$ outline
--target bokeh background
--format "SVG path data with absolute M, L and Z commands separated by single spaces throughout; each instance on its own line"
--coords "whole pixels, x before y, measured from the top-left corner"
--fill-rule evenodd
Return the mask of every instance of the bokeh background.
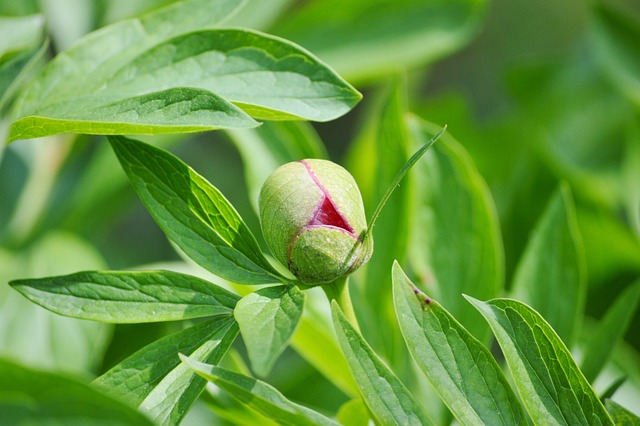
M 572 190 L 587 262 L 588 292 L 582 340 L 586 342 L 593 327 L 619 293 L 640 276 L 640 3 L 632 0 L 553 1 L 463 0 L 367 0 L 252 0 L 228 25 L 254 28 L 295 41 L 324 60 L 364 94 L 364 99 L 352 112 L 333 122 L 312 124 L 334 161 L 344 163 L 378 92 L 396 72 L 406 76 L 410 110 L 427 120 L 443 126 L 466 148 L 491 191 L 499 216 L 504 244 L 507 287 L 537 219 L 560 182 L 567 182 Z M 6 285 L 10 279 L 60 274 L 89 269 L 126 269 L 156 266 L 182 267 L 182 261 L 136 197 L 104 139 L 97 137 L 63 135 L 39 140 L 18 141 L 0 150 L 0 355 L 25 364 L 92 378 L 148 342 L 177 329 L 175 324 L 110 326 L 57 317 L 29 303 Z M 41 62 L 67 48 L 86 33 L 118 20 L 138 15 L 170 2 L 145 0 L 0 0 L 0 16 L 35 16 L 22 50 L 36 49 L 46 36 L 51 42 Z M 252 195 L 245 188 L 245 167 L 233 139 L 222 131 L 196 135 L 144 138 L 173 151 L 220 189 L 254 230 L 259 228 Z M 277 365 L 269 380 L 292 399 L 333 411 L 345 398 L 291 349 Z M 619 391 L 629 408 L 640 414 L 640 315 L 636 314 L 608 369 L 599 377 L 596 388 L 602 390 L 623 372 L 629 378 Z M 2 139 L 12 116 L 6 105 L 0 127 Z M 11 30 L 0 23 L 0 48 Z M 0 66 L 12 52 L 0 51 Z

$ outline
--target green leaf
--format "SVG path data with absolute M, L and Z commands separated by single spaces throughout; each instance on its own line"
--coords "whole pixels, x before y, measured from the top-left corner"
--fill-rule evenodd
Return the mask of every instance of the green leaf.
M 10 141 L 67 132 L 101 134 L 137 133 L 142 134 L 189 132 L 223 128 L 247 128 L 258 124 L 246 114 L 265 119 L 308 119 L 325 122 L 345 114 L 361 99 L 361 95 L 333 71 L 305 50 L 283 39 L 252 31 L 237 29 L 215 29 L 195 31 L 167 39 L 165 34 L 140 34 L 127 26 L 126 20 L 119 40 L 102 39 L 104 30 L 98 33 L 95 49 L 115 49 L 116 53 L 88 61 L 75 55 L 92 46 L 86 39 L 64 56 L 69 68 L 49 66 L 43 74 L 49 78 L 34 83 L 46 96 L 31 91 L 26 97 L 19 120 L 11 127 Z M 96 71 L 87 75 L 77 76 L 74 72 L 81 67 L 86 67 Z M 133 48 L 120 51 L 113 45 L 130 44 L 133 39 Z M 75 77 L 73 86 L 64 82 Z
M 48 47 L 48 43 L 45 42 L 39 47 L 15 55 L 10 59 L 0 64 L 0 114 L 4 115 L 5 108 L 12 99 L 14 95 L 31 75 L 41 61 Z M 0 141 L 4 144 L 4 140 Z
M 277 390 L 268 384 L 259 380 L 214 366 L 195 361 L 182 355 L 182 361 L 198 374 L 229 393 L 244 404 L 282 425 L 300 426 L 305 425 L 325 425 L 336 426 L 336 422 L 310 409 L 297 404 L 288 400 Z
M 202 279 L 187 275 L 169 271 L 129 272 L 106 272 L 88 271 L 70 275 L 37 279 L 27 279 L 12 281 L 10 285 L 33 302 L 61 315 L 90 320 L 114 323 L 134 323 L 178 320 L 232 313 L 239 296 L 232 293 Z
M 366 405 L 362 399 L 359 398 L 348 401 L 341 406 L 336 416 L 341 425 L 348 426 L 368 426 L 370 421 L 370 415 Z
M 616 403 L 615 401 L 609 399 L 605 401 L 605 405 L 614 422 L 618 426 L 640 426 L 640 417 L 639 417 L 624 407 Z
M 242 284 L 257 284 L 278 282 L 282 278 L 265 259 L 254 236 L 233 207 L 216 188 L 178 158 L 163 150 L 138 141 L 121 137 L 109 137 L 111 144 L 122 166 L 144 204 L 166 235 L 192 259 L 206 269 L 223 278 Z
M 545 318 L 567 345 L 571 346 L 583 314 L 586 295 L 586 268 L 582 243 L 577 225 L 575 212 L 569 188 L 563 184 L 552 198 L 547 208 L 536 226 L 534 233 L 525 250 L 515 272 L 512 292 L 515 298 L 528 304 Z
M 617 10 L 612 6 L 602 2 L 594 3 L 594 11 L 592 18 L 591 42 L 594 48 L 599 65 L 618 89 L 620 93 L 627 97 L 637 105 L 640 105 L 640 47 L 637 42 L 640 37 L 640 20 L 621 8 Z
M 415 361 L 429 379 L 437 392 L 461 424 L 497 424 L 518 425 L 526 423 L 524 413 L 520 404 L 497 363 L 487 348 L 475 338 L 438 303 L 417 289 L 404 273 L 396 261 L 393 266 L 393 293 L 397 317 L 407 346 Z
M 495 299 L 484 302 L 465 296 L 470 303 L 483 315 L 491 327 L 503 352 L 522 401 L 534 424 L 554 424 L 613 425 L 611 419 L 592 388 L 582 374 L 563 342 L 541 315 L 523 303 L 508 299 Z
M 0 31 L 3 36 L 0 40 L 0 66 L 19 53 L 30 50 L 38 46 L 41 42 L 44 23 L 44 16 L 40 15 L 29 15 L 31 16 L 11 17 L 0 16 Z
M 170 89 L 129 97 L 116 97 L 112 94 L 98 94 L 44 107 L 35 114 L 18 120 L 12 124 L 9 141 L 33 138 L 62 133 L 74 133 L 114 135 L 127 133 L 134 134 L 152 134 L 196 132 L 221 128 L 236 127 L 240 128 L 257 126 L 258 124 L 236 107 L 218 96 L 205 90 L 190 88 L 168 88 Z
M 488 335 L 488 330 L 478 314 L 467 307 L 460 295 L 464 293 L 484 298 L 495 297 L 500 293 L 504 282 L 504 256 L 497 213 L 488 188 L 466 151 L 450 134 L 445 134 L 425 158 L 414 167 L 414 180 L 416 197 L 414 219 L 416 224 L 413 228 L 410 255 L 411 265 L 428 290 L 470 333 L 483 342 Z M 418 146 L 424 145 L 440 128 L 412 117 L 409 123 L 409 128 Z
M 405 68 L 413 67 L 434 61 L 458 49 L 470 40 L 482 18 L 485 1 L 466 0 L 444 1 L 404 0 L 352 0 L 348 2 L 337 0 L 318 0 L 305 3 L 291 14 L 286 15 L 273 27 L 282 35 L 301 44 L 315 53 L 350 79 L 367 80 Z
M 256 129 L 247 129 L 229 130 L 227 133 L 239 151 L 244 164 L 245 177 L 249 191 L 249 197 L 256 211 L 258 211 L 258 202 L 261 187 L 266 180 L 279 166 L 288 162 L 312 158 L 327 159 L 328 155 L 324 146 L 318 135 L 310 123 L 299 121 L 275 121 L 273 122 L 266 122 Z
M 381 360 L 347 319 L 336 302 L 332 301 L 332 310 L 334 325 L 341 348 L 362 396 L 370 411 L 381 424 L 424 425 L 434 424 L 420 404 L 405 386 Z
M 141 413 L 122 402 L 111 398 L 94 388 L 74 379 L 54 373 L 34 370 L 9 361 L 0 359 L 0 410 L 2 423 L 8 425 L 76 425 L 146 425 L 153 426 L 152 422 Z
M 637 309 L 640 299 L 640 280 L 621 292 L 612 306 L 608 310 L 590 339 L 588 345 L 584 351 L 584 357 L 581 363 L 581 370 L 588 381 L 593 382 L 605 365 L 617 342 L 623 338 Z
M 235 309 L 234 314 L 247 349 L 252 368 L 258 376 L 266 376 L 277 359 L 286 348 L 301 318 L 304 304 L 305 295 L 294 285 L 263 288 L 246 296 L 239 301 Z
M 188 353 L 197 360 L 217 363 L 221 360 L 238 334 L 238 328 L 232 317 L 224 317 L 202 322 L 190 328 L 163 338 L 146 346 L 123 361 L 95 380 L 94 385 L 137 406 L 159 424 L 177 424 L 184 416 L 203 390 L 206 383 L 194 375 L 192 371 L 179 362 L 178 353 Z

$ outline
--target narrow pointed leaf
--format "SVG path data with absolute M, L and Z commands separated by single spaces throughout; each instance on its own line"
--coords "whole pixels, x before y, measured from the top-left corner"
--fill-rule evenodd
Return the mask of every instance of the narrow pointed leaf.
M 411 266 L 428 286 L 428 290 L 465 328 L 482 341 L 489 336 L 489 330 L 478 313 L 468 308 L 459 294 L 464 293 L 483 298 L 497 297 L 504 285 L 504 256 L 497 213 L 488 188 L 466 151 L 450 134 L 444 134 L 425 158 L 414 166 L 414 182 L 417 199 L 415 203 L 415 221 L 419 226 L 413 226 L 410 254 Z M 440 130 L 438 126 L 433 125 L 410 116 L 409 128 L 418 146 L 422 145 Z
M 119 425 L 152 426 L 154 423 L 141 413 L 128 405 L 103 393 L 88 385 L 72 378 L 50 372 L 34 370 L 6 360 L 0 360 L 0 416 L 3 425 L 81 425 L 85 424 L 100 425 Z
M 246 405 L 282 425 L 300 426 L 315 425 L 338 426 L 336 422 L 310 409 L 295 403 L 287 399 L 277 390 L 268 384 L 244 375 L 232 372 L 216 366 L 206 364 L 181 356 L 183 362 L 201 376 L 210 381 L 233 396 Z
M 234 306 L 240 297 L 205 280 L 187 275 L 169 271 L 129 272 L 106 272 L 90 271 L 63 276 L 34 279 L 19 280 L 11 282 L 12 287 L 35 303 L 61 315 L 90 320 L 114 323 L 134 323 L 178 320 L 232 313 Z
M 465 425 L 488 424 L 520 425 L 526 422 L 523 409 L 497 363 L 487 348 L 475 338 L 438 303 L 417 289 L 404 273 L 397 262 L 393 265 L 393 291 L 396 313 L 405 341 L 415 361 L 429 379 L 437 392 L 460 423 Z
M 612 400 L 609 399 L 605 401 L 605 405 L 614 422 L 618 426 L 640 426 L 640 418 L 635 414 L 629 410 Z
M 583 358 L 581 364 L 581 369 L 585 377 L 591 382 L 595 380 L 602 369 L 605 365 L 616 344 L 625 334 L 638 307 L 640 299 L 640 281 L 637 281 L 619 295 L 613 305 L 609 308 L 604 317 L 596 329 L 594 334 L 590 336 L 588 345 L 585 349 Z
M 513 288 L 514 298 L 523 301 L 539 312 L 560 336 L 567 345 L 571 345 L 583 313 L 586 294 L 586 276 L 584 254 L 572 200 L 568 187 L 562 185 L 552 199 L 537 225 L 536 229 L 523 254 L 515 273 Z
M 363 399 L 378 422 L 382 424 L 427 425 L 434 424 L 420 404 L 401 381 L 397 377 L 382 361 L 350 323 L 340 309 L 335 300 L 332 304 L 333 321 L 338 340 Z
M 196 376 L 193 371 L 182 364 L 178 357 L 178 352 L 190 353 L 194 359 L 215 363 L 220 361 L 238 335 L 238 328 L 233 318 L 227 317 L 203 322 L 181 332 L 163 338 L 141 349 L 97 379 L 94 384 L 112 394 L 120 397 L 136 405 L 159 425 L 177 425 L 185 415 L 204 389 L 206 381 Z
M 216 188 L 182 161 L 168 152 L 141 142 L 121 137 L 109 137 L 111 144 L 123 168 L 146 207 L 167 236 L 194 261 L 218 276 L 241 284 L 255 284 L 279 282 L 282 278 L 271 266 L 262 253 L 254 236 L 233 207 Z
M 286 348 L 301 318 L 304 304 L 305 295 L 294 285 L 263 288 L 246 296 L 239 301 L 235 309 L 234 314 L 247 349 L 252 368 L 259 376 L 266 376 L 279 356 Z
M 466 296 L 467 300 L 486 318 L 503 352 L 522 401 L 534 424 L 599 425 L 613 425 L 611 419 L 592 388 L 582 374 L 564 343 L 545 320 L 535 310 L 520 302 L 508 299 L 495 299 L 485 302 Z

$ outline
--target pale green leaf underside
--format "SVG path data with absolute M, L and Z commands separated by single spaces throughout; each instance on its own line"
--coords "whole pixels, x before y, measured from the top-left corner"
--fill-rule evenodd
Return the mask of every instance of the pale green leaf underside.
M 129 60 L 116 57 L 111 65 L 109 74 L 99 73 L 92 78 L 78 81 L 76 86 L 60 91 L 57 86 L 11 129 L 10 140 L 71 131 L 114 134 L 118 133 L 161 133 L 226 128 L 243 128 L 255 126 L 255 122 L 244 112 L 230 104 L 231 101 L 254 117 L 268 119 L 305 119 L 328 121 L 346 113 L 360 100 L 361 95 L 331 70 L 303 49 L 285 40 L 252 31 L 237 29 L 199 30 L 176 37 L 159 44 Z
M 349 322 L 334 300 L 332 307 L 334 325 L 339 342 L 348 364 L 362 397 L 372 413 L 381 424 L 422 425 L 434 424 L 424 409 L 406 387 L 382 361 Z
M 115 425 L 150 426 L 154 424 L 140 412 L 117 399 L 112 398 L 84 383 L 55 373 L 34 370 L 6 360 L 0 360 L 0 410 L 0 418 L 3 425 Z
M 26 139 L 61 133 L 103 134 L 107 135 L 124 134 L 151 134 L 196 132 L 221 128 L 246 128 L 258 126 L 256 122 L 236 107 L 213 93 L 204 90 L 191 88 L 172 88 L 167 90 L 129 97 L 119 97 L 108 94 L 75 99 L 42 109 L 38 113 L 18 120 L 12 124 L 9 141 Z
M 244 284 L 258 284 L 278 282 L 281 278 L 264 257 L 254 236 L 233 207 L 216 188 L 179 159 L 166 151 L 135 140 L 111 136 L 109 140 L 134 188 L 155 220 L 169 238 L 174 242 L 194 261 L 213 273 L 231 281 Z
M 204 280 L 191 276 L 168 271 L 130 272 L 106 272 L 90 271 L 63 276 L 12 281 L 11 285 L 31 301 L 61 315 L 78 318 L 113 323 L 133 323 L 180 320 L 231 313 L 239 297 L 232 293 Z
M 575 216 L 575 212 L 569 188 L 563 185 L 555 194 L 538 223 L 515 271 L 513 287 L 513 297 L 528 304 L 545 318 L 567 345 L 571 345 L 583 313 L 586 289 L 586 275 L 583 249 Z
M 485 302 L 466 296 L 467 300 L 482 314 L 489 323 L 506 359 L 514 381 L 526 409 L 535 424 L 596 425 L 613 425 L 611 419 L 592 388 L 582 374 L 565 345 L 545 320 L 533 309 L 518 301 L 507 299 L 495 299 Z
M 612 400 L 609 399 L 605 401 L 605 405 L 614 422 L 618 426 L 640 426 L 640 417 L 639 417 L 624 407 Z
M 526 422 L 522 408 L 497 363 L 487 348 L 475 338 L 437 302 L 418 290 L 411 282 L 396 261 L 393 268 L 393 294 L 396 313 L 406 344 L 415 361 L 429 379 L 437 392 L 461 424 L 469 425 L 484 424 L 520 425 Z
M 180 364 L 178 353 L 191 354 L 208 341 L 217 341 L 228 335 L 232 331 L 233 319 L 229 317 L 221 317 L 204 321 L 182 331 L 164 337 L 148 345 L 137 351 L 96 379 L 93 384 L 113 395 L 120 397 L 138 406 L 163 379 L 170 372 Z
M 263 288 L 246 296 L 239 301 L 234 311 L 234 315 L 238 324 L 247 349 L 252 368 L 259 376 L 264 376 L 268 373 L 280 354 L 284 351 L 301 318 L 304 304 L 305 295 L 294 285 Z
M 277 390 L 268 384 L 259 380 L 223 369 L 212 365 L 208 365 L 183 356 L 182 361 L 198 374 L 227 392 L 242 403 L 282 425 L 298 426 L 315 425 L 338 426 L 336 422 L 310 409 L 295 403 L 287 399 Z

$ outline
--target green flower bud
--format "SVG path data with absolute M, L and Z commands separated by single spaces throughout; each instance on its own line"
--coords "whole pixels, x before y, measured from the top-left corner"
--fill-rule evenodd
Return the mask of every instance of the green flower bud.
M 318 284 L 331 282 L 353 271 L 369 260 L 372 253 L 372 243 L 363 244 L 367 224 L 361 195 L 355 181 L 348 171 L 336 164 L 326 160 L 308 159 L 286 164 L 278 168 L 265 182 L 260 193 L 260 217 L 264 238 L 274 256 L 285 265 L 302 282 L 308 284 Z

